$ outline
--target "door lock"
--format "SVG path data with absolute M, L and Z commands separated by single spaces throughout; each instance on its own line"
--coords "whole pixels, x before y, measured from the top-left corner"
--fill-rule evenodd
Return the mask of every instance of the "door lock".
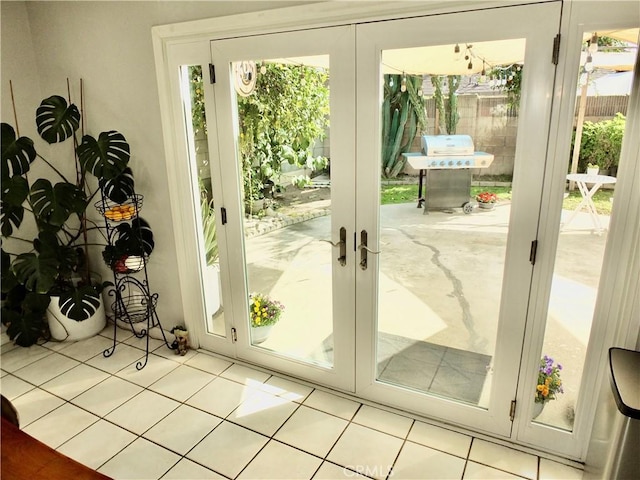
M 341 266 L 346 266 L 346 228 L 341 226 L 340 231 L 340 240 L 337 242 L 333 242 L 330 240 L 319 240 L 330 244 L 334 247 L 340 247 L 338 260 Z
M 368 253 L 375 254 L 379 254 L 381 251 L 376 251 L 369 248 L 367 244 L 368 238 L 368 234 L 366 230 L 361 230 L 361 239 L 360 244 L 357 248 L 361 251 L 360 267 L 363 271 L 367 269 L 367 259 Z

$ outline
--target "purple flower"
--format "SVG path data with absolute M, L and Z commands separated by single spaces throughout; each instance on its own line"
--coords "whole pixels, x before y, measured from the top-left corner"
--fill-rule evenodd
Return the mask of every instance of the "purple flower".
M 558 369 L 561 370 L 563 369 L 561 368 L 563 368 L 561 364 L 557 364 Z

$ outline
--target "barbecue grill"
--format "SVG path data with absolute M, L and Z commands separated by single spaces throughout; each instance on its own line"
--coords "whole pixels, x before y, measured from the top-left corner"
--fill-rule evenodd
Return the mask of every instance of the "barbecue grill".
M 471 168 L 488 168 L 493 161 L 494 155 L 487 153 L 474 151 L 473 139 L 467 135 L 426 135 L 421 138 L 422 152 L 403 153 L 411 167 L 419 171 L 418 209 L 424 206 L 425 215 L 430 210 L 448 210 L 454 208 L 462 208 L 464 213 L 469 214 L 473 211 L 474 204 L 470 202 L 471 174 Z M 426 187 L 423 191 L 423 182 Z

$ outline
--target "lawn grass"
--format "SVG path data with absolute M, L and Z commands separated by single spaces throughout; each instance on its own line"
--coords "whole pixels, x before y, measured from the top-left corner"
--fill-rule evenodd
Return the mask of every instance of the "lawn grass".
M 418 184 L 410 185 L 383 185 L 381 192 L 381 205 L 391 204 L 406 203 L 416 202 L 418 197 Z M 613 195 L 613 190 L 600 190 L 594 195 L 593 200 L 597 213 L 610 216 L 612 205 L 611 199 Z M 499 201 L 511 200 L 511 187 L 496 186 L 488 187 L 475 187 L 471 187 L 470 197 L 472 198 L 479 193 L 485 191 L 495 193 L 498 197 Z M 568 195 L 564 200 L 563 205 L 563 209 L 568 210 L 574 210 L 579 204 L 582 199 L 579 191 L 575 190 Z

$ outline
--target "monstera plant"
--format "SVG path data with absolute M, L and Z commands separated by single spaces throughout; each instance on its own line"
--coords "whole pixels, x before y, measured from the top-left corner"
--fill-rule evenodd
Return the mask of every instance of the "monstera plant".
M 52 162 L 39 155 L 31 138 L 17 136 L 13 127 L 5 123 L 1 124 L 1 159 L 2 189 L 0 227 L 3 239 L 2 254 L 2 291 L 4 302 L 2 309 L 2 321 L 11 339 L 19 345 L 28 346 L 38 341 L 46 330 L 45 311 L 55 305 L 64 316 L 77 322 L 82 322 L 94 316 L 102 307 L 101 291 L 107 284 L 95 280 L 92 275 L 88 252 L 90 231 L 101 228 L 87 217 L 87 209 L 101 190 L 108 193 L 109 197 L 119 198 L 133 194 L 133 180 L 127 167 L 130 156 L 129 146 L 124 136 L 116 131 L 101 132 L 97 138 L 80 133 L 81 114 L 77 107 L 58 95 L 44 99 L 37 109 L 35 119 L 38 133 L 49 145 L 67 141 L 73 144 L 74 179 L 67 178 L 62 172 L 71 170 L 61 167 L 63 161 L 70 162 L 66 154 Z M 51 174 L 42 178 L 35 178 L 29 167 L 36 160 L 48 165 Z M 26 232 L 36 229 L 35 238 L 25 238 Z M 33 223 L 25 222 L 25 212 L 33 216 Z

